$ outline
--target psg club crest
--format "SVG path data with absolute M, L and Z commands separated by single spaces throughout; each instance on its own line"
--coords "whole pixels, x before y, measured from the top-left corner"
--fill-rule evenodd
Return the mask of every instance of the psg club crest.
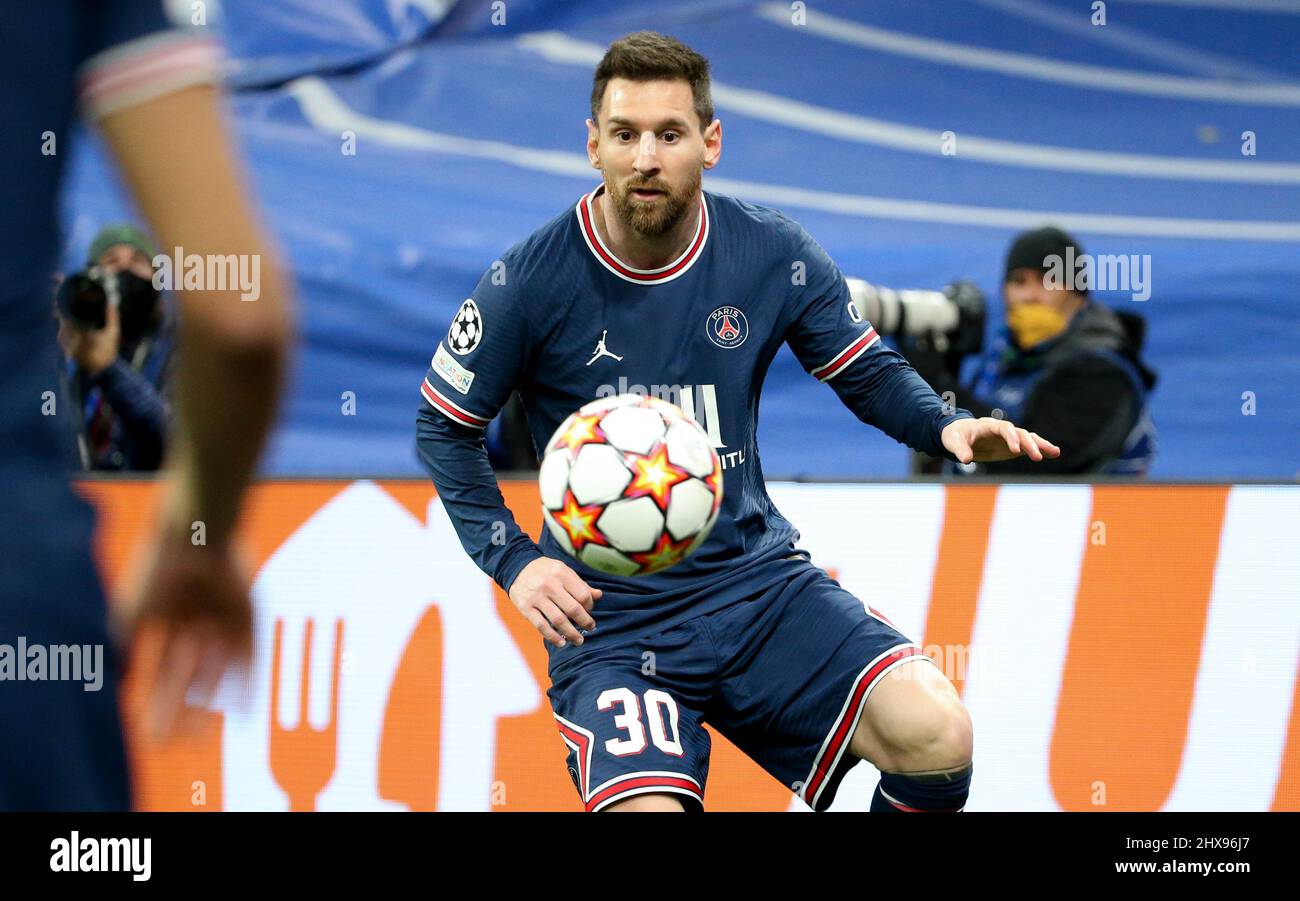
M 743 312 L 733 306 L 724 306 L 716 309 L 709 315 L 706 325 L 707 335 L 715 345 L 727 349 L 737 347 L 745 341 L 748 335 L 748 322 Z
M 483 331 L 483 321 L 479 310 L 473 299 L 466 299 L 451 323 L 448 334 L 448 346 L 455 354 L 462 355 L 470 353 L 479 345 Z

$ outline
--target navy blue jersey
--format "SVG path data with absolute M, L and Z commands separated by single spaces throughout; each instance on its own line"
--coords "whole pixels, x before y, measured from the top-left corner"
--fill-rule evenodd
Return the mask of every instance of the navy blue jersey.
M 92 510 L 67 486 L 65 440 L 81 411 L 58 393 L 60 365 L 53 308 L 53 277 L 59 241 L 56 210 L 59 183 L 71 149 L 72 125 L 78 103 L 90 117 L 98 117 L 217 76 L 215 44 L 173 28 L 164 15 L 162 0 L 46 0 L 0 5 L 0 120 L 5 126 L 0 147 L 0 227 L 0 361 L 0 481 L 5 493 L 0 522 L 6 552 L 0 556 L 0 643 L 71 644 L 105 649 L 104 682 L 93 692 L 72 681 L 5 681 L 0 697 L 0 809 L 124 809 L 130 803 L 125 754 L 116 704 L 118 679 L 115 647 L 109 638 L 105 606 L 91 554 Z
M 541 554 L 562 560 L 604 594 L 593 613 L 598 626 L 582 647 L 655 632 L 761 592 L 763 578 L 783 578 L 782 568 L 761 565 L 799 554 L 796 529 L 778 512 L 766 492 L 756 440 L 760 389 L 769 366 L 783 343 L 788 343 L 809 374 L 827 383 L 859 418 L 916 449 L 941 456 L 940 432 L 950 422 L 969 413 L 949 409 L 899 354 L 883 346 L 873 327 L 859 318 L 844 279 L 824 250 L 796 223 L 777 211 L 703 191 L 698 229 L 683 255 L 660 270 L 636 270 L 622 263 L 605 246 L 592 224 L 593 202 L 603 185 L 505 254 L 482 278 L 441 339 L 423 384 L 417 446 L 464 545 L 476 562 L 507 590 L 521 568 Z M 521 394 L 535 449 L 543 448 L 560 423 L 583 404 L 599 397 L 629 392 L 655 395 L 676 402 L 705 427 L 723 463 L 724 505 L 710 536 L 691 557 L 662 573 L 625 579 L 597 571 L 566 555 L 545 529 L 540 549 L 517 526 L 504 506 L 483 448 L 482 431 L 517 387 Z

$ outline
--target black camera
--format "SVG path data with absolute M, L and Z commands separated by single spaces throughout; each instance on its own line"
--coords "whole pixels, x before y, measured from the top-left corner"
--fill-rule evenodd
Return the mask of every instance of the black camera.
M 61 315 L 84 329 L 102 329 L 106 322 L 107 304 L 118 302 L 116 277 L 105 273 L 97 267 L 91 267 L 85 270 L 68 275 L 60 283 L 56 292 L 56 305 Z
M 113 272 L 96 265 L 69 275 L 60 283 L 56 292 L 56 305 L 62 316 L 84 329 L 103 329 L 107 320 L 107 308 L 110 303 L 118 306 L 124 334 L 133 333 L 147 326 L 157 305 L 159 294 L 151 281 L 126 270 Z

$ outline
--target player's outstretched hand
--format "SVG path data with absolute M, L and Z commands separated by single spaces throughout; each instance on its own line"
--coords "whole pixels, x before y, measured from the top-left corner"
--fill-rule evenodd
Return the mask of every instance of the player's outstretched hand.
M 226 669 L 233 664 L 247 665 L 252 649 L 252 609 L 247 568 L 228 542 L 193 545 L 188 529 L 160 528 L 141 561 L 142 565 L 117 612 L 115 630 L 122 645 L 138 652 L 156 647 L 157 668 L 151 668 L 152 659 L 143 660 L 147 699 L 144 717 L 145 730 L 157 741 L 185 731 L 187 698 L 193 688 L 198 706 L 208 705 Z M 139 653 L 139 657 L 152 658 L 156 655 Z
M 511 586 L 509 594 L 512 601 L 523 616 L 551 643 L 562 648 L 569 642 L 580 646 L 584 640 L 579 630 L 591 631 L 597 625 L 589 613 L 602 594 L 601 590 L 588 586 L 575 571 L 561 561 L 546 557 L 540 557 L 524 567 Z
M 943 445 L 962 463 L 1003 461 L 1025 455 L 1035 462 L 1042 461 L 1045 457 L 1056 458 L 1060 456 L 1060 449 L 1049 441 L 1008 421 L 990 417 L 958 419 L 944 428 L 941 436 Z

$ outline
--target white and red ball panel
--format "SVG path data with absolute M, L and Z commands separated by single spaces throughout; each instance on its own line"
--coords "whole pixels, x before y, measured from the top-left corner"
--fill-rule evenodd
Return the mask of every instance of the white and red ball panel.
M 619 576 L 633 576 L 644 573 L 642 565 L 613 548 L 597 545 L 586 545 L 578 556 L 584 564 L 600 571 Z
M 664 528 L 664 519 L 654 499 L 649 496 L 619 499 L 607 505 L 597 521 L 597 526 L 615 548 L 625 553 L 645 553 L 653 550 Z
M 706 478 L 713 472 L 716 456 L 709 442 L 699 440 L 700 427 L 691 420 L 682 419 L 669 426 L 665 440 L 669 460 L 700 479 Z
M 665 519 L 665 527 L 675 541 L 691 539 L 706 527 L 713 513 L 714 505 L 714 494 L 710 487 L 701 479 L 693 478 L 673 486 L 668 510 Z
M 539 468 L 539 486 L 543 510 L 559 510 L 563 505 L 565 492 L 567 491 L 570 471 L 570 458 L 566 453 L 546 453 Z
M 580 447 L 568 474 L 568 485 L 578 503 L 583 505 L 604 504 L 619 499 L 632 479 L 632 473 L 625 462 L 623 453 L 614 445 L 602 443 L 588 443 Z M 555 457 L 567 457 L 556 453 Z
M 623 451 L 642 455 L 649 454 L 657 444 L 664 439 L 666 427 L 662 414 L 657 410 L 646 406 L 624 406 L 605 413 L 600 422 L 600 427 L 609 443 Z
M 544 521 L 551 534 L 565 551 L 570 556 L 575 556 L 575 550 L 566 530 L 557 523 L 551 511 L 543 507 L 543 514 Z

